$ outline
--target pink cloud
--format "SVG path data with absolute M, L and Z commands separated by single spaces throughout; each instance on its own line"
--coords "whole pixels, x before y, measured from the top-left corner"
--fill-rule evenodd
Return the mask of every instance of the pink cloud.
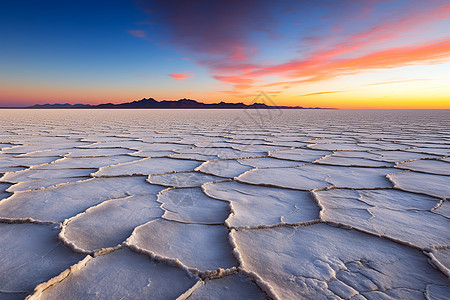
M 144 38 L 144 40 L 147 36 L 147 34 L 146 30 L 128 30 L 128 33 L 134 36 L 140 38 Z
M 176 74 L 168 74 L 168 75 L 177 80 L 183 80 L 187 78 L 192 78 L 194 75 L 190 73 L 178 73 Z

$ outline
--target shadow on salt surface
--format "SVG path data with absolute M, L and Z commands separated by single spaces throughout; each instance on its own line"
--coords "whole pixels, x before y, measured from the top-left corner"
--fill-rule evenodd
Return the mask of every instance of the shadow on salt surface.
M 392 184 L 387 180 L 386 175 L 398 171 L 398 169 L 386 168 L 373 168 L 351 167 L 316 165 L 304 165 L 299 167 L 290 168 L 255 169 L 241 175 L 237 178 L 238 182 L 260 185 L 266 185 L 303 190 L 319 189 L 332 186 L 344 188 L 383 188 L 392 187 Z
M 96 177 L 130 176 L 143 175 L 159 174 L 183 171 L 189 171 L 193 170 L 200 165 L 200 162 L 190 160 L 186 160 L 169 158 L 145 158 L 137 161 L 105 167 L 100 168 L 97 172 L 91 174 Z
M 429 247 L 450 244 L 450 235 L 443 234 L 450 225 L 450 220 L 438 214 L 431 212 L 440 202 L 437 198 L 390 189 L 386 190 L 345 190 L 335 189 L 333 190 L 314 192 L 319 203 L 323 208 L 321 215 L 323 221 L 329 221 L 347 225 L 380 236 L 385 236 L 405 244 L 423 249 Z
M 218 158 L 219 157 L 212 155 L 207 155 L 192 153 L 179 153 L 175 154 L 172 154 L 167 157 L 179 159 L 186 159 L 200 161 L 207 162 L 205 161 L 214 160 Z
M 308 223 L 319 219 L 319 208 L 311 197 L 309 192 L 298 191 L 242 184 L 234 182 L 223 182 L 221 183 L 205 184 L 203 187 L 206 194 L 213 198 L 231 202 L 233 211 L 227 221 L 227 225 L 233 227 L 259 227 L 281 225 L 286 223 L 290 224 L 304 222 Z
M 116 199 L 105 201 L 96 206 L 91 207 L 84 212 L 63 222 L 63 227 L 59 236 L 68 245 L 76 251 L 88 254 L 93 253 L 104 248 L 116 247 L 128 238 L 136 227 L 162 216 L 164 212 L 157 201 L 157 195 L 146 195 L 144 196 L 132 196 L 120 199 Z
M 158 219 L 136 228 L 130 238 L 126 241 L 126 245 L 130 246 L 135 251 L 146 253 L 157 260 L 170 261 L 174 262 L 177 260 L 185 267 L 195 274 L 216 273 L 218 275 L 223 272 L 217 269 L 232 269 L 238 265 L 232 254 L 232 249 L 228 241 L 228 231 L 225 226 L 217 225 L 187 224 L 161 219 Z
M 434 285 L 448 287 L 448 279 L 440 272 L 432 267 L 421 252 L 383 239 L 355 231 L 336 228 L 322 223 L 304 227 L 280 227 L 256 230 L 241 230 L 232 232 L 239 251 L 242 266 L 253 278 L 257 279 L 266 292 L 275 298 L 290 299 L 306 298 L 321 299 L 341 297 L 347 299 L 361 295 L 367 298 L 376 297 L 390 297 L 398 299 L 423 299 L 424 291 L 431 286 L 430 281 Z
M 0 298 L 13 299 L 23 299 L 26 295 L 32 292 L 35 286 L 52 278 L 70 266 L 83 258 L 83 256 L 72 252 L 62 244 L 57 241 L 56 237 L 58 233 L 58 226 L 52 225 L 22 224 L 0 224 L 0 242 L 1 246 L 0 255 Z
M 211 299 L 240 299 L 263 300 L 267 299 L 265 295 L 251 279 L 239 273 L 238 273 L 217 279 L 205 281 L 205 284 L 196 289 L 189 298 L 190 300 Z
M 398 172 L 387 176 L 393 182 L 395 187 L 402 190 L 426 194 L 432 196 L 440 198 L 450 199 L 450 190 L 449 177 L 447 176 L 420 173 L 411 171 L 404 172 Z
M 432 264 L 438 269 L 440 270 L 450 278 L 450 249 L 449 245 L 444 247 L 440 247 L 432 249 L 428 249 L 428 251 L 424 252 L 430 259 Z
M 442 201 L 440 206 L 433 210 L 434 213 L 441 215 L 449 219 L 450 219 L 450 201 Z
M 2 200 L 11 196 L 11 193 L 7 192 L 7 191 L 11 186 L 12 185 L 5 183 L 1 183 L 0 181 L 0 200 Z
M 84 211 L 90 207 L 107 200 L 126 197 L 130 195 L 138 195 L 155 194 L 161 191 L 163 187 L 152 185 L 145 181 L 146 177 L 120 177 L 118 178 L 95 178 L 40 190 L 25 192 L 19 192 L 0 202 L 0 217 L 14 219 L 31 218 L 35 220 L 43 221 L 60 222 L 77 214 Z
M 48 300 L 55 299 L 71 299 L 75 294 L 78 299 L 174 299 L 183 294 L 193 286 L 198 281 L 194 277 L 190 277 L 187 273 L 177 268 L 169 266 L 165 264 L 152 262 L 148 257 L 133 252 L 125 248 L 105 255 L 101 255 L 91 259 L 82 267 L 73 271 L 63 280 L 47 288 L 41 293 L 36 293 L 34 300 L 44 299 Z
M 158 201 L 164 204 L 160 207 L 165 210 L 163 217 L 168 220 L 176 221 L 186 223 L 209 224 L 223 224 L 229 215 L 230 213 L 228 209 L 229 204 L 227 202 L 213 199 L 207 196 L 203 193 L 201 188 L 184 188 L 180 189 L 167 189 L 158 194 Z

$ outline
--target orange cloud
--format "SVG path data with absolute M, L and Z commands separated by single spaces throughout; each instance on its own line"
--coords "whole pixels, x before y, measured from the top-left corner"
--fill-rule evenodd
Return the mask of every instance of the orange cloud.
M 312 93 L 301 95 L 300 96 L 304 97 L 308 96 L 321 95 L 326 94 L 339 93 L 346 92 L 344 91 L 326 91 L 322 92 L 318 92 Z

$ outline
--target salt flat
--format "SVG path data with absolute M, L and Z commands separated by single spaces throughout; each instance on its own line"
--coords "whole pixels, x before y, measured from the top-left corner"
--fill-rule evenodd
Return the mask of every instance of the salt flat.
M 450 112 L 426 110 L 397 111 L 347 110 L 113 110 L 0 110 L 0 299 L 176 299 L 447 299 L 450 294 Z

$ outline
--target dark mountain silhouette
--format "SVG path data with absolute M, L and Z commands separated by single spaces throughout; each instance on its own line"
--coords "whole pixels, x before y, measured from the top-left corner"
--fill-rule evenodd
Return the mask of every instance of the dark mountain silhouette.
M 299 106 L 272 106 L 261 103 L 256 103 L 249 105 L 240 102 L 238 103 L 229 103 L 223 102 L 209 104 L 186 98 L 174 101 L 165 100 L 159 101 L 152 98 L 145 98 L 136 101 L 121 103 L 120 104 L 106 103 L 97 105 L 81 104 L 75 104 L 73 105 L 68 103 L 62 104 L 37 104 L 25 108 L 74 108 L 81 109 L 85 108 L 96 109 L 249 109 L 256 108 L 261 109 L 308 109 Z M 310 109 L 321 109 L 317 107 L 309 108 Z
M 28 108 L 76 108 L 87 107 L 91 107 L 91 105 L 83 104 L 72 104 L 66 103 L 62 104 L 57 103 L 53 104 L 37 104 L 30 107 Z

